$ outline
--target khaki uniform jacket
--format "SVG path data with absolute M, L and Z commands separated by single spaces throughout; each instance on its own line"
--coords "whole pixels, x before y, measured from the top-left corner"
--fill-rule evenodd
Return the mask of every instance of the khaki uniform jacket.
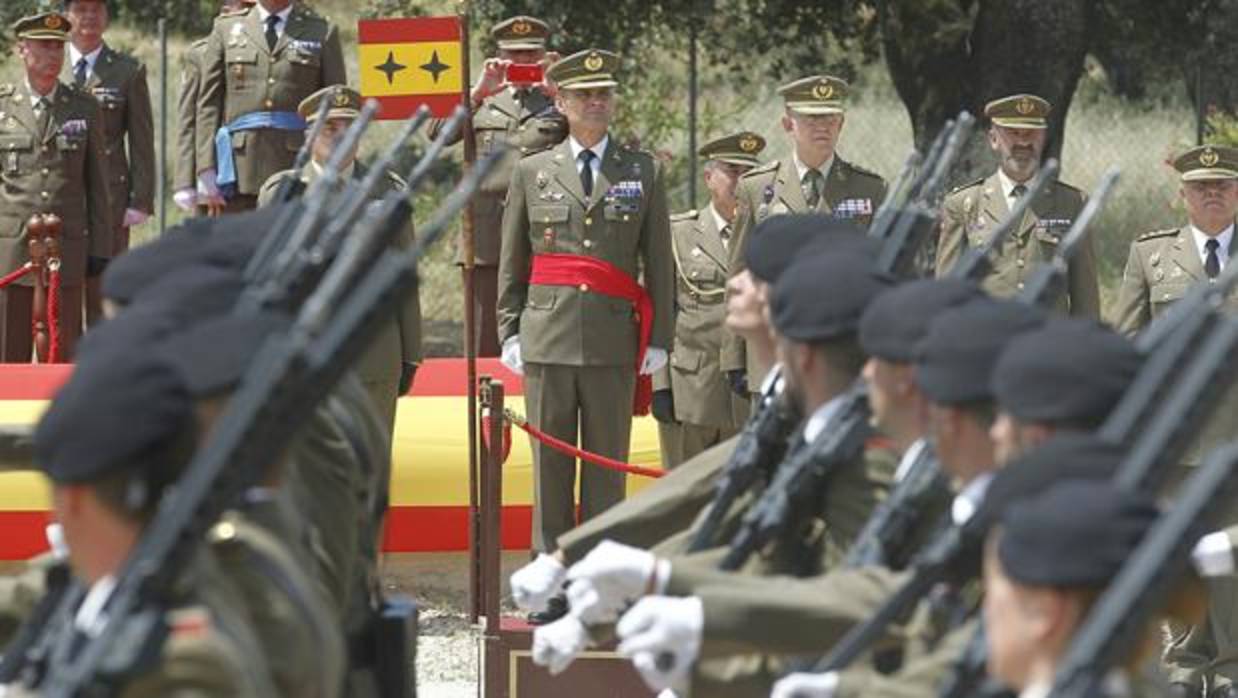
M 398 381 L 401 369 L 401 362 L 418 363 L 422 360 L 422 327 L 419 292 L 415 289 L 398 312 L 395 321 L 388 324 L 359 361 L 355 370 L 363 382 L 382 381 Z M 294 174 L 291 169 L 273 174 L 263 185 L 259 194 L 259 206 L 265 205 L 271 201 L 283 181 Z M 388 171 L 386 180 L 377 187 L 374 198 L 380 198 L 392 191 L 405 191 L 407 184 L 397 175 Z M 410 247 L 413 243 L 412 219 L 398 237 L 397 246 L 402 249 Z M 313 165 L 307 165 L 302 171 L 300 179 L 308 185 L 316 178 Z M 360 180 L 366 176 L 367 169 L 358 162 L 353 169 L 353 179 Z
M 108 258 L 112 255 L 113 229 L 120 221 L 113 219 L 102 120 L 98 102 L 89 95 L 63 83 L 57 86 L 51 107 L 51 117 L 46 131 L 40 131 L 26 85 L 0 84 L 0 216 L 0 274 L 7 274 L 29 261 L 25 231 L 26 220 L 34 213 L 55 212 L 62 220 L 61 247 L 63 285 L 71 286 L 83 283 L 87 256 Z M 33 279 L 28 275 L 17 283 L 33 286 Z
M 708 209 L 672 217 L 672 250 L 676 271 L 676 310 L 674 347 L 667 366 L 654 375 L 654 390 L 671 389 L 674 400 L 676 421 L 699 425 L 733 429 L 741 426 L 749 411 L 748 402 L 734 395 L 726 376 L 720 369 L 722 348 L 725 336 L 725 299 L 729 251 L 723 244 L 715 215 Z
M 294 2 L 285 29 L 272 51 L 267 46 L 264 27 L 257 8 L 217 18 L 204 50 L 196 129 L 198 171 L 217 167 L 214 141 L 217 129 L 249 113 L 265 111 L 296 112 L 300 102 L 314 92 L 329 85 L 347 84 L 347 76 L 337 28 L 299 2 Z M 236 162 L 238 190 L 241 194 L 257 194 L 261 186 L 272 174 L 290 168 L 304 140 L 304 132 L 270 129 L 233 132 L 231 139 Z
M 1024 288 L 1024 284 L 1038 267 L 1052 259 L 1059 243 L 1083 207 L 1087 197 L 1080 190 L 1061 182 L 1054 182 L 1040 192 L 1019 224 L 997 251 L 991 271 L 982 283 L 984 289 L 996 297 L 1012 297 Z M 954 190 L 943 202 L 935 268 L 938 277 L 946 275 L 967 249 L 982 246 L 998 224 L 1009 215 L 1009 206 L 996 172 L 990 177 Z M 1099 318 L 1100 306 L 1095 256 L 1090 236 L 1080 247 L 1070 261 L 1066 294 L 1057 307 L 1074 315 Z
M 152 107 L 145 66 L 130 55 L 114 50 L 105 43 L 96 61 L 94 68 L 83 89 L 98 100 L 103 118 L 104 154 L 112 195 L 113 217 L 119 226 L 127 207 L 153 214 L 156 169 Z M 61 80 L 69 85 L 74 81 L 72 68 L 67 62 Z
M 1187 225 L 1177 229 L 1150 232 L 1140 236 L 1132 244 L 1111 318 L 1115 329 L 1132 337 L 1185 295 L 1193 284 L 1207 281 L 1202 258 L 1193 238 L 1191 227 Z M 1184 460 L 1188 464 L 1198 464 L 1211 448 L 1232 439 L 1238 428 L 1238 388 L 1230 388 Z M 1228 309 L 1238 308 L 1238 292 L 1232 292 L 1225 303 Z M 1231 262 L 1238 258 L 1238 244 L 1231 242 L 1230 248 Z
M 513 90 L 507 89 L 487 98 L 472 116 L 478 159 L 482 158 L 499 148 L 508 145 L 518 150 L 520 156 L 527 156 L 556 146 L 566 138 L 568 131 L 566 120 L 554 107 L 553 100 L 538 90 L 529 90 L 519 95 Z M 471 203 L 474 213 L 474 263 L 479 266 L 498 266 L 500 257 L 503 205 L 517 158 L 504 160 L 487 176 Z M 430 137 L 435 138 L 445 121 L 436 119 L 429 128 Z M 463 252 L 461 247 L 457 261 L 463 262 Z M 462 139 L 457 135 L 451 142 L 457 142 Z
M 530 285 L 528 281 L 533 256 L 547 252 L 595 257 L 611 264 L 643 283 L 654 308 L 650 346 L 672 350 L 674 273 L 670 252 L 670 227 L 664 179 L 651 154 L 617 144 L 612 136 L 609 142 L 590 198 L 586 199 L 569 142 L 565 141 L 553 149 L 524 158 L 516 166 L 509 190 L 502 226 L 502 252 L 499 269 L 498 320 L 500 341 L 519 334 L 524 362 L 580 366 L 636 366 L 639 328 L 632 304 L 625 300 L 593 292 L 586 283 L 578 287 Z M 639 193 L 630 199 L 617 194 L 620 188 L 631 193 L 639 183 Z
M 208 39 L 204 37 L 193 42 L 182 56 L 180 92 L 178 98 L 176 130 L 176 161 L 173 174 L 172 189 L 176 191 L 195 187 L 197 181 L 196 134 L 197 111 L 200 92 L 201 70 Z
M 745 270 L 744 248 L 748 237 L 756 226 L 772 215 L 809 212 L 797 170 L 793 159 L 772 162 L 749 171 L 741 178 L 737 188 L 737 213 L 729 256 L 729 274 L 733 276 Z M 844 160 L 836 155 L 826 179 L 825 190 L 818 211 L 852 219 L 866 227 L 886 195 L 887 185 L 883 178 L 873 172 Z M 756 390 L 764 376 L 756 375 L 756 367 L 748 361 L 743 340 L 728 332 L 723 352 L 721 371 L 747 369 L 750 390 Z

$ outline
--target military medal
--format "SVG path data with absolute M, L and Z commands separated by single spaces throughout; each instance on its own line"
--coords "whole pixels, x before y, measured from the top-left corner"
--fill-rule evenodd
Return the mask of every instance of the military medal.
M 544 244 L 548 250 L 553 249 L 555 234 L 553 228 L 545 228 L 543 235 L 543 240 Z
M 244 73 L 244 68 L 243 64 L 239 63 L 234 63 L 232 66 L 232 74 L 234 78 L 238 79 L 243 79 Z
M 546 172 L 539 170 L 536 174 L 535 178 L 537 187 L 540 189 L 544 189 L 548 183 L 548 176 Z

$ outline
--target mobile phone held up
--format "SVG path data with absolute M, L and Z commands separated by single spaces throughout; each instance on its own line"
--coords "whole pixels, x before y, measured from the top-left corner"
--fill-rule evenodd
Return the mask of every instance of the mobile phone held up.
M 532 85 L 542 83 L 544 76 L 544 67 L 540 64 L 522 64 L 512 63 L 507 66 L 505 77 L 507 83 L 514 85 Z

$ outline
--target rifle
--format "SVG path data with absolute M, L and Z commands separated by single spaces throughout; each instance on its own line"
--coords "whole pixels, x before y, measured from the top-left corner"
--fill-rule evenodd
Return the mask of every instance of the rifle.
M 109 666 L 125 666 L 143 656 L 164 639 L 161 603 L 202 540 L 204 532 L 259 474 L 259 464 L 275 458 L 316 406 L 369 343 L 416 282 L 416 263 L 446 230 L 503 153 L 495 153 L 482 160 L 446 200 L 410 251 L 388 251 L 355 286 L 325 283 L 314 292 L 287 331 L 271 336 L 258 352 L 231 400 L 175 487 L 164 493 L 153 517 L 117 575 L 115 587 L 106 600 L 99 632 L 86 640 L 75 657 L 63 657 L 45 677 L 39 694 L 51 698 L 73 698 L 94 680 L 105 660 Z M 372 261 L 360 253 L 392 223 L 379 220 L 371 208 L 329 271 L 339 277 L 353 277 L 361 271 L 352 267 Z
M 715 487 L 715 495 L 708 507 L 704 521 L 698 526 L 688 548 L 688 552 L 698 552 L 709 548 L 716 544 L 717 535 L 725 517 L 738 497 L 764 480 L 768 480 L 774 468 L 786 452 L 790 436 L 800 417 L 782 396 L 780 377 L 769 379 L 755 411 L 746 422 L 734 450 L 723 469 Z
M 904 568 L 916 552 L 912 546 L 918 529 L 923 525 L 926 512 L 942 511 L 954 499 L 949 479 L 942 470 L 931 445 L 925 442 L 902 478 L 872 514 L 849 551 L 844 563 L 845 567 L 881 566 L 896 570 Z
M 999 223 L 982 245 L 967 249 L 949 273 L 949 278 L 970 280 L 978 282 L 987 276 L 991 270 L 993 251 L 999 248 L 1022 221 L 1025 213 L 1035 198 L 1058 173 L 1059 165 L 1057 160 L 1051 158 L 1044 163 L 1029 185 L 1024 195 L 1018 199 L 1007 217 Z
M 942 155 L 956 122 L 948 119 L 930 145 L 926 155 L 922 158 L 915 148 L 907 158 L 893 186 L 876 213 L 868 231 L 869 236 L 884 242 L 889 236 L 894 222 L 906 205 L 917 198 Z
M 333 91 L 332 94 L 320 100 L 315 119 L 309 133 L 299 149 L 294 159 L 293 172 L 299 172 L 307 165 L 312 154 L 313 145 L 325 126 L 329 110 L 337 91 Z M 301 195 L 304 190 L 304 183 L 297 177 L 283 179 L 273 199 L 274 203 L 285 203 Z
M 1185 484 L 1180 494 L 1144 538 L 1079 626 L 1059 665 L 1051 694 L 1055 698 L 1088 698 L 1100 694 L 1100 685 L 1108 669 L 1121 662 L 1143 636 L 1141 630 L 1169 594 L 1175 581 L 1181 578 L 1204 523 L 1212 524 L 1235 494 L 1235 469 L 1238 464 L 1238 443 L 1231 443 L 1212 452 L 1202 465 Z
M 1049 262 L 1037 268 L 1016 298 L 1029 304 L 1043 307 L 1053 305 L 1064 291 L 1069 271 L 1069 263 L 1080 245 L 1087 239 L 1092 221 L 1109 198 L 1119 178 L 1119 169 L 1109 168 L 1095 191 L 1058 245 L 1054 255 Z

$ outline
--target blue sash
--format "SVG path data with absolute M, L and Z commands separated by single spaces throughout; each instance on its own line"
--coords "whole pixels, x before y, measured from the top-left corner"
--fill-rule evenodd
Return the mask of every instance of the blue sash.
M 283 130 L 305 130 L 306 122 L 295 112 L 281 112 L 263 111 L 246 114 L 219 128 L 215 137 L 215 147 L 217 163 L 216 182 L 221 192 L 228 199 L 237 193 L 237 178 L 231 136 L 235 132 L 268 128 Z

